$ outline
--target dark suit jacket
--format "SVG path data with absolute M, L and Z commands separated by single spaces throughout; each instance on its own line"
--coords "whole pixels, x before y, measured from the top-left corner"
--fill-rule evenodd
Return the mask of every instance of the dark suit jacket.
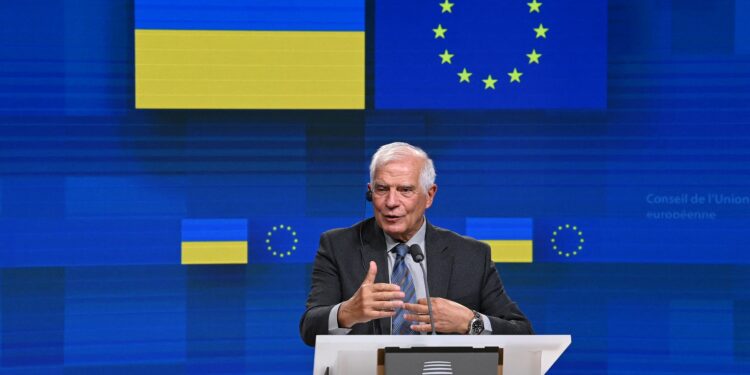
M 518 307 L 506 294 L 494 264 L 491 260 L 489 245 L 431 225 L 428 221 L 425 236 L 427 275 L 431 296 L 447 298 L 488 316 L 491 322 L 493 334 L 533 334 L 531 324 Z M 331 230 L 322 234 L 312 273 L 312 283 L 305 310 L 300 322 L 300 333 L 305 343 L 314 347 L 316 335 L 327 334 L 329 313 L 335 305 L 348 299 L 357 291 L 365 277 L 371 260 L 376 262 L 378 267 L 376 283 L 388 283 L 388 267 L 384 234 L 374 219 L 370 218 L 351 227 Z M 390 334 L 389 318 L 353 325 L 350 334 Z

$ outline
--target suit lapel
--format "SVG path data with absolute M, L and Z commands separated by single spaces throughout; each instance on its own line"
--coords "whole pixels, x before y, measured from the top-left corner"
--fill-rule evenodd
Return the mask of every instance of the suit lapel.
M 386 245 L 384 235 L 382 231 L 377 225 L 373 219 L 371 222 L 364 223 L 363 234 L 362 233 L 364 246 L 363 251 L 363 259 L 364 275 L 367 273 L 370 261 L 375 261 L 378 269 L 375 282 L 378 283 L 387 283 L 389 279 L 388 274 L 388 265 L 386 255 Z
M 388 264 L 386 256 L 386 246 L 384 234 L 374 219 L 371 219 L 363 223 L 362 236 L 364 246 L 362 251 L 364 272 L 363 275 L 367 273 L 370 261 L 375 261 L 378 269 L 375 282 L 378 283 L 389 283 Z M 380 327 L 380 332 L 384 334 L 390 334 L 390 318 L 385 318 L 377 320 Z
M 428 221 L 425 236 L 425 241 L 427 264 L 427 275 L 431 296 L 447 298 L 448 288 L 451 276 L 453 261 L 453 257 L 449 255 L 448 247 L 441 238 L 439 233 Z M 373 218 L 363 224 L 362 234 L 363 242 L 363 266 L 365 275 L 370 261 L 375 261 L 378 267 L 378 272 L 376 276 L 376 283 L 385 283 L 389 281 L 385 239 L 384 234 Z M 378 319 L 381 334 L 390 334 L 391 329 L 390 318 Z
M 453 261 L 453 257 L 449 256 L 445 242 L 440 237 L 440 233 L 428 222 L 426 227 L 425 240 L 427 268 L 427 277 L 429 285 L 430 293 L 432 297 L 442 297 L 446 299 L 450 282 Z

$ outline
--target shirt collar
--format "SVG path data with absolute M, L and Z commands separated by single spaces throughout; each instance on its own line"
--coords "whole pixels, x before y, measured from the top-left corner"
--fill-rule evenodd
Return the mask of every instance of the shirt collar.
M 422 224 L 419 230 L 407 241 L 406 245 L 410 246 L 413 244 L 420 244 L 421 247 L 425 247 L 421 245 L 424 244 L 425 239 L 426 225 L 426 217 L 423 217 L 424 219 Z M 386 250 L 389 251 L 394 247 L 400 243 L 392 238 L 387 234 L 384 233 L 386 242 Z

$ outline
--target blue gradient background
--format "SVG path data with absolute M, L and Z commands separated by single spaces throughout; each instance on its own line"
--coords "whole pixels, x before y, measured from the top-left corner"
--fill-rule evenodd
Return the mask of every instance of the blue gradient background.
M 542 334 L 572 334 L 573 343 L 550 374 L 750 374 L 750 254 L 747 250 L 750 205 L 649 204 L 647 195 L 750 195 L 750 0 L 608 1 L 607 108 L 602 110 L 406 111 L 134 111 L 133 60 L 134 5 L 132 1 L 52 0 L 0 3 L 0 374 L 311 373 L 314 352 L 299 340 L 297 324 L 309 286 L 310 265 L 321 230 L 349 225 L 370 214 L 364 198 L 368 157 L 381 144 L 399 139 L 417 144 L 431 152 L 438 170 L 438 195 L 428 217 L 436 224 L 464 233 L 467 217 L 533 218 L 534 264 L 498 264 L 508 291 Z M 184 267 L 179 264 L 182 219 L 247 219 L 249 248 L 249 265 Z M 269 228 L 282 223 L 298 230 L 300 251 L 282 261 L 259 248 Z M 582 229 L 585 249 L 576 257 L 562 258 L 551 249 L 552 231 L 567 223 Z M 366 2 L 368 108 L 374 108 L 373 2 Z M 684 211 L 714 213 L 715 219 L 648 219 L 649 213 Z

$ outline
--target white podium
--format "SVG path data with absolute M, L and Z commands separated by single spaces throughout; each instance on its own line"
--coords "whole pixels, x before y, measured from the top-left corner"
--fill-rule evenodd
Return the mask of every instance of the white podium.
M 571 343 L 571 335 L 483 335 L 477 336 L 455 335 L 405 335 L 401 336 L 379 335 L 319 335 L 316 340 L 313 375 L 325 375 L 328 368 L 330 375 L 357 374 L 376 374 L 377 360 L 377 349 L 387 347 L 399 347 L 403 348 L 418 347 L 499 347 L 503 349 L 503 374 L 520 375 L 536 375 L 545 374 Z

